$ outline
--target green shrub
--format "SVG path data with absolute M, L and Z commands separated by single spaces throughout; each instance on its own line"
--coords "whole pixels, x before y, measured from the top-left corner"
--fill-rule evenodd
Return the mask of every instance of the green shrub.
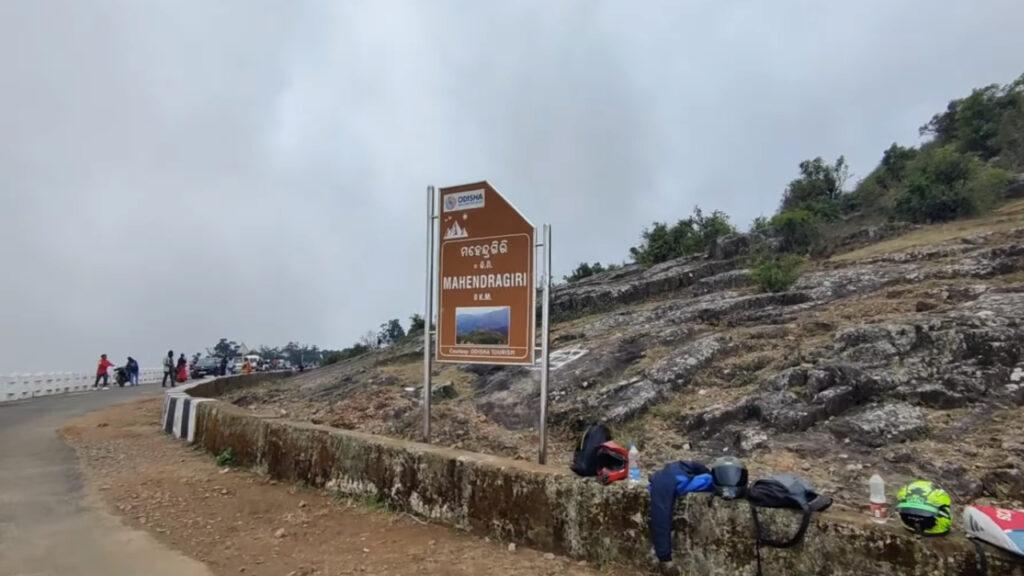
M 720 211 L 715 211 L 709 216 L 705 216 L 699 207 L 696 207 L 692 216 L 678 221 L 673 227 L 657 221 L 651 227 L 642 231 L 642 245 L 630 248 L 630 253 L 634 261 L 644 266 L 649 266 L 677 258 L 705 251 L 720 236 L 735 233 L 735 228 L 730 224 L 728 215 Z
M 835 200 L 825 199 L 819 199 L 803 203 L 800 209 L 808 212 L 817 220 L 828 222 L 832 222 L 838 220 L 842 211 L 848 194 L 845 194 Z
M 780 239 L 780 251 L 802 254 L 807 254 L 820 239 L 820 232 L 818 228 L 818 219 L 809 211 L 800 209 L 781 212 L 771 219 L 770 226 L 773 231 Z
M 843 194 L 843 188 L 849 175 L 849 169 L 843 156 L 839 156 L 833 164 L 826 164 L 821 157 L 803 161 L 799 166 L 801 176 L 789 183 L 784 193 L 781 207 L 781 211 L 806 210 L 825 220 L 834 220 L 839 215 L 839 202 Z
M 787 254 L 774 258 L 765 258 L 753 268 L 751 274 L 755 283 L 762 291 L 776 293 L 785 291 L 793 285 L 799 277 L 801 269 L 804 263 L 804 258 L 793 254 Z
M 606 270 L 600 262 L 596 262 L 592 265 L 586 262 L 581 262 L 569 276 L 564 277 L 565 281 L 571 283 L 603 272 Z
M 630 248 L 630 254 L 634 261 L 646 267 L 678 257 L 681 253 L 681 249 L 674 240 L 669 228 L 665 223 L 655 222 L 652 227 L 642 232 L 642 243 L 638 246 Z
M 1000 164 L 1005 167 L 1019 171 L 1024 171 L 1024 94 L 1018 94 L 1016 98 L 1016 104 L 1009 109 L 1002 119 L 996 139 L 996 144 L 1000 151 Z
M 995 207 L 1004 198 L 1004 194 L 1014 181 L 1013 175 L 1008 171 L 986 165 L 982 166 L 967 183 L 967 193 L 974 201 L 977 212 L 985 212 Z
M 326 353 L 323 357 L 321 361 L 321 366 L 326 366 L 341 362 L 344 358 L 341 351 L 331 351 Z
M 422 332 L 425 326 L 425 322 L 422 316 L 417 313 L 415 313 L 410 316 L 410 321 L 408 333 L 418 332 Z
M 234 465 L 236 460 L 236 456 L 232 448 L 228 447 L 223 450 L 216 458 L 216 462 L 217 466 L 223 467 L 230 466 Z
M 975 213 L 976 209 L 973 203 L 966 193 L 962 188 L 956 188 L 933 186 L 922 180 L 917 180 L 910 184 L 897 199 L 895 211 L 901 218 L 914 222 L 921 223 L 941 222 L 961 218 Z
M 904 178 L 909 163 L 916 157 L 918 150 L 912 147 L 906 148 L 893 143 L 888 149 L 884 151 L 882 160 L 879 166 L 876 170 L 878 184 L 886 188 L 891 188 L 900 183 Z
M 894 213 L 898 217 L 915 222 L 941 222 L 973 215 L 994 205 L 1011 181 L 1011 175 L 1006 171 L 986 165 L 972 155 L 959 152 L 952 145 L 925 149 L 909 164 L 903 188 L 895 200 Z
M 325 366 L 333 364 L 359 356 L 366 353 L 370 350 L 369 346 L 361 343 L 357 343 L 350 347 L 340 350 L 329 351 L 324 354 L 320 365 Z
M 1007 144 L 1003 130 L 1007 116 L 1018 114 L 1024 94 L 1024 74 L 1013 82 L 1002 86 L 995 84 L 976 89 L 967 97 L 951 101 L 944 112 L 934 115 L 932 119 L 920 129 L 920 134 L 933 136 L 935 143 L 941 146 L 953 145 L 958 151 L 975 154 L 986 160 L 994 158 L 1003 153 Z
M 758 234 L 766 237 L 771 231 L 769 219 L 764 216 L 758 216 L 752 220 L 749 230 L 749 233 L 754 234 Z
M 846 205 L 843 211 L 847 213 L 859 210 L 870 210 L 875 209 L 882 203 L 889 190 L 888 186 L 883 184 L 883 179 L 879 173 L 880 168 L 876 168 L 873 172 L 859 182 L 854 191 L 849 194 L 844 198 Z

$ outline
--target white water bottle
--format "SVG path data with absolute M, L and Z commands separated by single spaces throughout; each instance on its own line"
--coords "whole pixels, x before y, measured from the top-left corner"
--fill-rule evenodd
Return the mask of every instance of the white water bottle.
M 639 484 L 641 481 L 641 477 L 639 457 L 639 452 L 634 443 L 631 443 L 628 455 L 628 475 L 630 483 Z
M 885 523 L 888 518 L 888 508 L 886 500 L 885 487 L 884 481 L 879 474 L 874 474 L 869 481 L 870 498 L 869 499 L 871 516 L 873 521 L 877 523 Z

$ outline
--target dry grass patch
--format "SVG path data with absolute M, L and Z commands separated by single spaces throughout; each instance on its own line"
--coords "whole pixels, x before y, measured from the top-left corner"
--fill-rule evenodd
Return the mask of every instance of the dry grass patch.
M 850 262 L 864 260 L 886 254 L 943 243 L 968 237 L 976 234 L 992 232 L 996 233 L 1009 231 L 1024 225 L 1024 200 L 1011 202 L 988 214 L 975 218 L 926 226 L 906 234 L 830 258 L 830 262 Z

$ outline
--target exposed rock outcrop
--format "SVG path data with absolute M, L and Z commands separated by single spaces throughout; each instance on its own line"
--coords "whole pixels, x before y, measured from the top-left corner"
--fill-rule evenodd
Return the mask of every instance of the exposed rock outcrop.
M 776 294 L 759 292 L 745 266 L 752 238 L 740 235 L 720 238 L 706 255 L 682 258 L 645 269 L 631 265 L 558 287 L 553 294 L 554 348 L 577 353 L 552 373 L 548 391 L 553 457 L 567 459 L 583 425 L 596 420 L 608 421 L 641 444 L 647 462 L 657 463 L 684 457 L 707 458 L 724 453 L 743 454 L 755 469 L 794 468 L 827 489 L 863 481 L 863 469 L 882 469 L 894 482 L 917 475 L 951 478 L 949 486 L 963 496 L 1001 498 L 1024 503 L 1024 490 L 1018 481 L 1024 455 L 1024 431 L 1009 424 L 1024 401 L 1024 205 L 992 225 L 938 230 L 891 225 L 859 233 L 852 243 L 886 241 L 840 257 L 812 262 L 789 291 Z M 272 384 L 228 398 L 257 411 L 268 404 L 366 430 L 381 413 L 398 415 L 384 432 L 411 437 L 418 433 L 418 396 L 402 395 L 384 409 L 365 397 L 387 398 L 391 388 L 420 384 L 402 374 L 418 374 L 416 349 L 411 344 L 296 377 L 288 386 Z M 449 415 L 438 424 L 443 438 L 513 456 L 531 457 L 539 403 L 538 371 L 520 367 L 439 366 L 439 381 L 453 381 L 453 397 L 438 404 Z
M 867 409 L 837 420 L 830 425 L 830 430 L 842 438 L 847 438 L 854 442 L 875 448 L 921 438 L 927 434 L 927 425 L 925 421 L 925 412 L 920 408 L 904 403 L 893 403 Z
M 701 256 L 692 256 L 666 262 L 644 269 L 636 265 L 627 266 L 621 269 L 596 275 L 555 290 L 551 304 L 552 313 L 555 318 L 564 318 L 574 314 L 600 311 L 689 287 L 700 280 L 735 268 L 736 264 L 733 260 L 706 260 Z

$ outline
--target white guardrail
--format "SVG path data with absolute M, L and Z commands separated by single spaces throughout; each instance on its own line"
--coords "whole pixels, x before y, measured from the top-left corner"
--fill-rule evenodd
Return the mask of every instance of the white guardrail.
M 43 373 L 0 375 L 0 402 L 5 402 L 66 393 L 86 391 L 92 389 L 95 381 L 95 374 L 68 372 L 59 373 Z M 160 382 L 163 376 L 162 368 L 141 370 L 139 380 L 140 384 L 150 384 Z M 109 385 L 116 386 L 113 369 L 110 369 Z

